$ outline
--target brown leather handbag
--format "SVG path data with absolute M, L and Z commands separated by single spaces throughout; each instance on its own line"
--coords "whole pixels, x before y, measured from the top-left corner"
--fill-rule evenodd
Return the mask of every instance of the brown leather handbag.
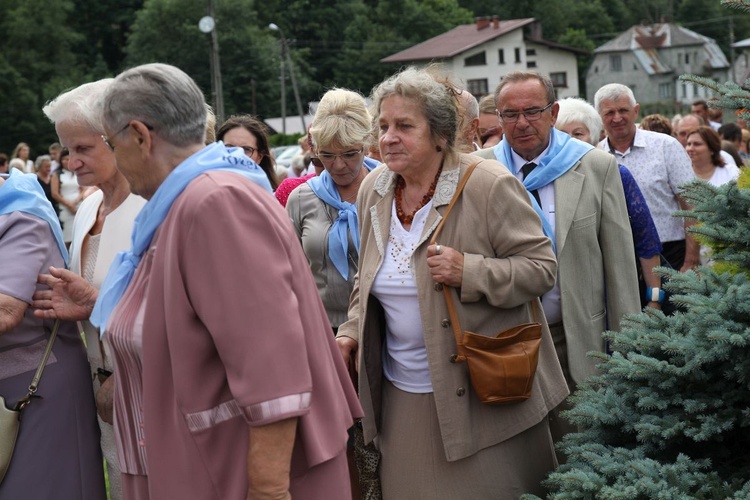
M 443 286 L 445 298 L 456 342 L 458 354 L 453 356 L 451 363 L 466 362 L 468 366 L 473 388 L 481 402 L 490 405 L 505 404 L 525 401 L 530 398 L 541 344 L 542 326 L 537 320 L 536 299 L 530 302 L 533 315 L 533 322 L 521 324 L 501 332 L 492 337 L 462 330 L 453 301 L 451 287 Z M 430 244 L 436 244 L 438 236 L 450 212 L 461 193 L 469 177 L 478 163 L 476 163 L 467 170 L 431 239 Z

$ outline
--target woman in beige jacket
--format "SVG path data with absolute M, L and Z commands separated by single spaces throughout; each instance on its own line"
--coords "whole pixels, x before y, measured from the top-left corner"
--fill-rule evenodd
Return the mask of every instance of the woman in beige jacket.
M 430 71 L 409 68 L 380 84 L 373 92 L 374 121 L 379 129 L 379 144 L 384 163 L 363 181 L 358 198 L 361 238 L 359 270 L 347 321 L 339 329 L 337 341 L 344 357 L 358 366 L 360 398 L 365 410 L 364 429 L 366 442 L 376 441 L 382 455 L 380 474 L 384 498 L 515 498 L 526 492 L 542 493 L 540 482 L 556 465 L 546 414 L 569 394 L 543 318 L 543 338 L 531 398 L 521 403 L 489 407 L 481 403 L 473 391 L 466 363 L 450 363 L 456 349 L 442 289 L 444 285 L 456 288 L 456 302 L 463 329 L 486 335 L 532 320 L 530 303 L 546 292 L 553 287 L 557 261 L 522 185 L 498 161 L 481 160 L 446 222 L 437 245 L 429 245 L 430 238 L 468 167 L 479 159 L 454 152 L 454 140 L 458 126 L 455 91 L 433 77 Z

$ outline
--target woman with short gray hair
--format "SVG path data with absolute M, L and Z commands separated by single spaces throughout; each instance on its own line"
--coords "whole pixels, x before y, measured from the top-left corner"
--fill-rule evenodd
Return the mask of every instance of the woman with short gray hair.
M 661 288 L 661 277 L 652 270 L 659 265 L 662 246 L 648 206 L 637 183 L 628 169 L 619 164 L 619 171 L 622 181 L 631 229 L 635 246 L 635 253 L 637 257 L 641 300 L 641 305 L 661 309 L 660 302 L 646 299 L 646 288 Z M 555 127 L 577 139 L 596 147 L 603 126 L 601 117 L 593 106 L 580 98 L 570 97 L 558 101 L 559 111 Z
M 270 184 L 263 170 L 238 148 L 227 148 L 220 142 L 205 146 L 206 111 L 203 94 L 193 80 L 178 68 L 163 64 L 146 64 L 126 71 L 118 76 L 102 98 L 104 136 L 132 190 L 148 199 L 134 226 L 131 249 L 117 256 L 99 293 L 87 287 L 76 309 L 48 311 L 50 315 L 89 312 L 111 343 L 117 371 L 114 395 L 119 459 L 125 497 L 140 499 L 201 499 L 288 498 L 317 500 L 347 497 L 350 493 L 346 455 L 347 430 L 362 413 L 347 373 L 338 355 L 328 322 L 306 260 L 287 215 L 272 195 Z M 60 295 L 79 279 L 63 270 L 53 270 L 62 283 L 52 284 Z
M 363 425 L 366 444 L 377 438 L 381 457 L 379 472 L 384 498 L 514 498 L 525 492 L 542 494 L 541 481 L 556 465 L 547 415 L 568 393 L 546 324 L 530 399 L 519 404 L 491 406 L 482 403 L 473 389 L 466 364 L 452 362 L 457 348 L 442 287 L 451 286 L 462 329 L 493 337 L 504 328 L 530 321 L 533 302 L 541 310 L 538 297 L 553 287 L 557 265 L 549 239 L 543 235 L 540 222 L 521 183 L 498 162 L 456 152 L 455 143 L 458 126 L 458 89 L 443 74 L 411 67 L 391 77 L 373 90 L 371 107 L 384 163 L 363 180 L 358 197 L 361 237 L 358 278 L 353 291 L 347 321 L 338 330 L 337 341 L 345 360 L 358 368 L 360 397 L 366 412 Z M 473 166 L 473 172 L 449 216 L 445 218 L 448 205 Z M 445 221 L 438 245 L 428 243 L 441 219 Z

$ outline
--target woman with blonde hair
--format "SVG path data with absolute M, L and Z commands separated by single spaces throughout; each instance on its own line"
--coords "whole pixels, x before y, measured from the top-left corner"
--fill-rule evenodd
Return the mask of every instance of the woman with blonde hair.
M 24 142 L 20 142 L 15 147 L 11 156 L 11 159 L 19 159 L 23 162 L 24 166 L 23 171 L 26 173 L 35 173 L 34 162 L 30 158 L 30 148 L 28 144 Z
M 288 199 L 286 207 L 309 262 L 322 300 L 334 331 L 347 319 L 347 310 L 357 268 L 359 241 L 356 198 L 362 181 L 377 162 L 366 158 L 371 136 L 371 119 L 364 98 L 356 92 L 343 89 L 332 89 L 323 96 L 317 109 L 310 131 L 313 143 L 313 163 L 324 169 L 320 175 L 311 178 L 294 190 Z

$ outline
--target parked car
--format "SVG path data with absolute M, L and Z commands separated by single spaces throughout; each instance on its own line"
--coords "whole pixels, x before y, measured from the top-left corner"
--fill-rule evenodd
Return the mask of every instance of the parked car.
M 297 155 L 301 154 L 302 150 L 301 146 L 297 145 L 292 145 L 288 146 L 284 146 L 273 148 L 275 157 L 276 165 L 283 165 L 286 169 L 290 166 L 292 158 Z

